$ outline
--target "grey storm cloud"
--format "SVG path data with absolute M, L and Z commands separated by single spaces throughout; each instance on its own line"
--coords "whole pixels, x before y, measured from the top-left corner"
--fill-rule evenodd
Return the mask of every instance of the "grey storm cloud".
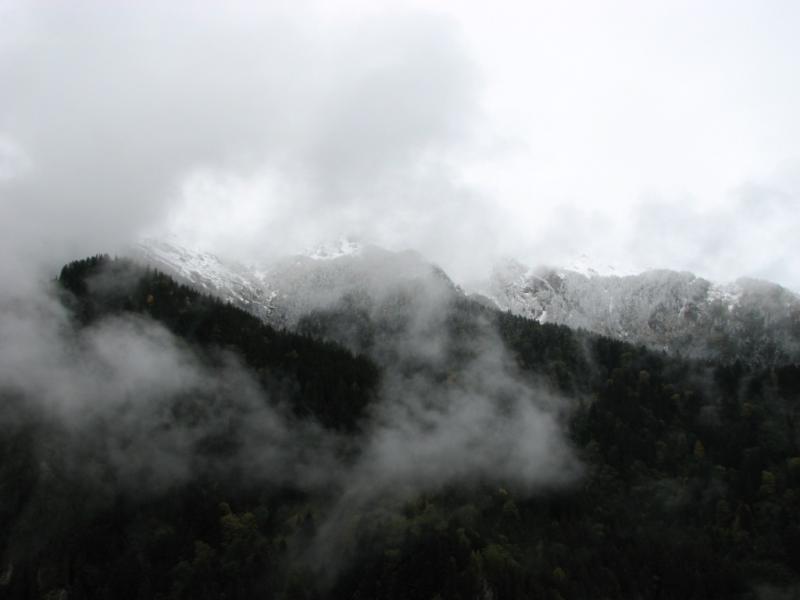
M 239 259 L 257 260 L 349 234 L 392 249 L 416 248 L 461 281 L 483 275 L 500 251 L 534 263 L 554 263 L 586 253 L 599 265 L 632 263 L 636 270 L 658 266 L 694 270 L 721 280 L 753 273 L 798 288 L 800 279 L 785 253 L 793 238 L 783 221 L 751 210 L 737 200 L 743 181 L 755 181 L 762 199 L 798 170 L 790 164 L 777 185 L 764 169 L 776 156 L 788 159 L 785 140 L 773 133 L 785 105 L 777 106 L 774 118 L 759 109 L 783 79 L 767 78 L 770 86 L 731 90 L 734 80 L 707 78 L 704 69 L 722 73 L 728 59 L 710 52 L 690 27 L 687 49 L 672 54 L 669 41 L 654 42 L 643 29 L 633 39 L 610 43 L 604 29 L 648 11 L 638 7 L 626 16 L 612 11 L 580 25 L 567 18 L 536 20 L 524 10 L 501 12 L 489 23 L 475 7 L 433 9 L 416 3 L 370 9 L 353 5 L 332 12 L 316 1 L 255 7 L 252 3 L 191 3 L 11 2 L 0 10 L 0 248 L 8 258 L 1 266 L 7 279 L 19 280 L 33 263 L 53 272 L 62 262 L 97 251 L 119 251 L 142 234 L 176 231 L 198 246 Z M 736 28 L 752 21 L 742 8 L 718 41 L 754 56 L 742 77 L 761 78 L 768 62 L 790 73 L 793 60 L 751 40 L 742 50 Z M 689 83 L 660 77 L 630 49 L 635 42 L 649 48 L 655 59 L 685 66 L 698 103 L 677 92 Z M 776 148 L 731 144 L 727 133 L 745 135 L 761 122 Z M 558 32 L 572 26 L 605 44 L 590 56 Z M 675 184 L 687 192 L 649 198 L 641 192 Z M 630 150 L 644 134 L 643 123 L 655 128 L 644 153 Z M 725 120 L 715 135 L 703 135 L 709 113 Z M 785 202 L 785 216 L 797 206 L 796 184 Z M 668 11 L 675 22 L 685 22 L 685 7 Z M 631 91 L 614 87 L 635 72 Z M 723 236 L 735 211 L 735 235 Z M 710 9 L 696 10 L 699 22 L 712 17 Z M 749 223 L 759 224 L 767 235 L 754 235 Z M 691 139 L 699 144 L 688 156 L 683 151 Z M 650 81 L 664 97 L 654 103 Z M 776 34 L 789 36 L 788 18 Z M 733 109 L 745 102 L 747 119 Z M 712 195 L 694 196 L 693 184 Z M 757 252 L 766 256 L 758 265 L 750 259 Z M 726 198 L 714 197 L 721 188 L 731 190 Z M 786 87 L 787 104 L 797 90 Z M 600 81 L 604 94 L 591 95 Z M 721 97 L 731 110 L 718 110 Z
M 476 198 L 457 185 L 446 162 L 447 153 L 467 139 L 478 116 L 479 76 L 453 23 L 442 17 L 406 12 L 368 16 L 332 23 L 311 10 L 258 9 L 236 3 L 222 11 L 204 3 L 177 3 L 168 7 L 82 2 L 73 4 L 11 3 L 0 32 L 8 41 L 0 46 L 0 76 L 5 92 L 0 99 L 0 187 L 4 252 L 20 259 L 59 262 L 90 252 L 116 250 L 165 220 L 183 200 L 191 206 L 197 199 L 182 197 L 183 184 L 194 174 L 206 173 L 219 182 L 231 178 L 250 181 L 268 173 L 281 184 L 273 197 L 267 192 L 255 202 L 265 229 L 248 241 L 250 252 L 258 252 L 259 240 L 276 240 L 285 246 L 309 230 L 320 237 L 368 231 L 432 241 L 442 226 L 441 211 L 451 218 L 462 208 L 461 229 L 481 228 L 486 220 L 473 218 Z M 183 221 L 179 225 L 192 231 L 201 224 Z M 225 211 L 224 200 L 214 210 Z M 213 210 L 203 218 L 213 222 Z M 228 242 L 237 234 L 226 231 Z M 224 188 L 223 197 L 236 191 Z
M 624 250 L 644 264 L 654 268 L 682 267 L 717 280 L 725 280 L 745 276 L 775 281 L 800 291 L 800 270 L 793 258 L 795 244 L 792 233 L 800 228 L 800 189 L 795 178 L 787 177 L 790 171 L 763 182 L 749 183 L 731 192 L 725 204 L 703 209 L 695 207 L 689 199 L 680 204 L 654 201 L 643 204 L 637 209 L 633 233 Z
M 186 194 L 187 183 L 203 177 L 220 185 L 222 196 L 236 187 L 228 182 L 276 177 L 285 196 L 254 199 L 268 208 L 267 228 L 247 242 L 251 250 L 275 237 L 287 243 L 310 221 L 323 235 L 343 228 L 368 229 L 384 240 L 400 236 L 450 252 L 492 228 L 492 220 L 477 208 L 485 199 L 460 184 L 448 161 L 479 119 L 480 77 L 453 23 L 446 18 L 404 11 L 330 23 L 310 10 L 251 9 L 238 4 L 220 13 L 206 4 L 140 5 L 19 3 L 3 13 L 0 78 L 12 93 L 0 95 L 0 168 L 2 276 L 13 283 L 0 292 L 0 332 L 6 341 L 0 352 L 0 380 L 5 390 L 36 400 L 31 409 L 53 416 L 66 439 L 54 438 L 50 450 L 62 457 L 102 456 L 122 484 L 155 489 L 216 465 L 197 464 L 193 448 L 217 426 L 213 416 L 235 395 L 237 412 L 248 415 L 236 426 L 253 472 L 306 487 L 339 486 L 346 497 L 369 498 L 367 481 L 380 473 L 378 491 L 395 488 L 412 492 L 440 482 L 505 478 L 525 488 L 568 478 L 575 464 L 560 436 L 556 417 L 539 392 L 502 364 L 504 349 L 496 338 L 476 340 L 473 380 L 447 389 L 432 381 L 388 378 L 354 464 L 336 463 L 342 440 L 311 423 L 295 424 L 278 398 L 266 398 L 232 356 L 221 372 L 212 372 L 161 326 L 136 318 L 107 319 L 84 330 L 75 329 L 70 313 L 32 275 L 51 274 L 63 262 L 90 253 L 115 250 L 197 198 Z M 391 352 L 437 360 L 441 342 L 430 328 L 446 321 L 446 306 L 439 296 L 422 295 L 419 319 Z M 176 426 L 160 399 L 202 393 L 210 412 L 196 427 Z M 457 455 L 465 457 L 456 469 L 448 469 Z M 403 459 L 399 446 L 416 448 Z M 90 439 L 104 448 L 85 448 Z
M 797 165 L 788 165 L 777 173 L 742 185 L 728 193 L 724 201 L 711 206 L 701 206 L 693 196 L 686 194 L 677 197 L 649 194 L 622 215 L 610 215 L 589 203 L 564 203 L 554 213 L 545 232 L 530 241 L 523 255 L 532 264 L 568 265 L 582 255 L 588 259 L 589 265 L 605 273 L 630 274 L 652 269 L 686 270 L 714 281 L 727 282 L 744 276 L 774 281 L 796 291 L 800 290 L 800 268 L 793 259 L 796 244 L 794 234 L 800 227 L 800 188 L 797 177 Z

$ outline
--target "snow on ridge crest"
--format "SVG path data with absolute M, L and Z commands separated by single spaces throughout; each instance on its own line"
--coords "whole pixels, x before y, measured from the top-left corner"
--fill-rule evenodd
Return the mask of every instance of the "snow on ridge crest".
M 711 283 L 708 290 L 707 296 L 708 302 L 719 302 L 727 306 L 728 311 L 732 311 L 740 302 L 744 291 L 739 282 L 725 284 L 715 283 Z
M 324 243 L 307 250 L 303 254 L 314 260 L 330 260 L 347 256 L 357 255 L 362 252 L 363 246 L 357 241 L 349 237 L 345 237 L 328 243 Z
M 498 261 L 488 279 L 475 281 L 465 289 L 453 287 L 484 304 L 543 323 L 561 324 L 697 358 L 719 356 L 729 361 L 743 356 L 766 363 L 800 357 L 800 297 L 776 284 L 743 278 L 732 283 L 716 283 L 688 272 L 657 269 L 630 275 L 614 268 L 609 276 L 590 266 L 585 254 L 581 261 L 569 263 L 567 268 L 541 266 L 533 268 L 513 258 Z M 346 238 L 262 265 L 243 265 L 226 261 L 213 254 L 191 249 L 170 238 L 142 240 L 135 250 L 148 263 L 178 275 L 182 280 L 237 304 L 277 326 L 291 326 L 303 312 L 332 297 L 357 285 L 369 286 L 395 278 L 427 276 L 430 269 L 442 273 L 417 254 L 390 252 Z

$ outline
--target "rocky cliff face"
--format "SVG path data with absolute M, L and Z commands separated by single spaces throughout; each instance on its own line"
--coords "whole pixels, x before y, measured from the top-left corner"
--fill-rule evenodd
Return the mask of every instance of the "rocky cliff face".
M 550 268 L 529 269 L 514 261 L 506 261 L 496 267 L 490 279 L 480 292 L 500 308 L 542 322 L 563 324 L 694 358 L 715 357 L 730 361 L 740 359 L 767 364 L 800 359 L 800 297 L 785 288 L 765 281 L 742 279 L 730 284 L 718 285 L 687 272 L 655 270 L 629 276 L 604 276 Z

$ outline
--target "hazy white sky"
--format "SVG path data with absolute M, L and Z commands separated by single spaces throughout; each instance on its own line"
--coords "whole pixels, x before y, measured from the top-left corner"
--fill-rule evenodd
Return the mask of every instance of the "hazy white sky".
M 800 226 L 800 41 L 800 3 L 785 1 L 619 1 L 486 3 L 465 1 L 233 3 L 187 2 L 0 2 L 0 232 L 4 256 L 62 261 L 86 253 L 114 249 L 145 231 L 175 230 L 197 244 L 244 258 L 300 248 L 337 235 L 354 234 L 393 247 L 416 247 L 459 277 L 469 277 L 502 252 L 533 262 L 562 262 L 586 252 L 599 266 L 610 263 L 630 269 L 668 267 L 693 270 L 717 279 L 759 275 L 800 290 L 800 262 L 794 260 Z

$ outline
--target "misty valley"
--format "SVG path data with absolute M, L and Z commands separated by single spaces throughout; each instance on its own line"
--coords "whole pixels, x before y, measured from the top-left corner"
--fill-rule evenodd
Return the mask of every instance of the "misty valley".
M 496 308 L 484 296 L 465 292 L 421 258 L 384 253 L 379 259 L 351 256 L 300 265 L 283 277 L 283 310 L 270 295 L 280 320 L 259 305 L 223 295 L 164 265 L 98 256 L 67 264 L 53 283 L 30 302 L 3 305 L 2 330 L 19 346 L 2 367 L 0 453 L 0 598 L 307 598 L 795 598 L 800 570 L 800 403 L 800 368 L 796 330 L 761 328 L 756 348 L 752 324 L 737 331 L 751 336 L 748 357 L 729 330 L 725 352 L 690 356 Z
M 0 0 L 0 600 L 800 600 L 800 78 L 800 1 L 476 0 L 233 0 Z

